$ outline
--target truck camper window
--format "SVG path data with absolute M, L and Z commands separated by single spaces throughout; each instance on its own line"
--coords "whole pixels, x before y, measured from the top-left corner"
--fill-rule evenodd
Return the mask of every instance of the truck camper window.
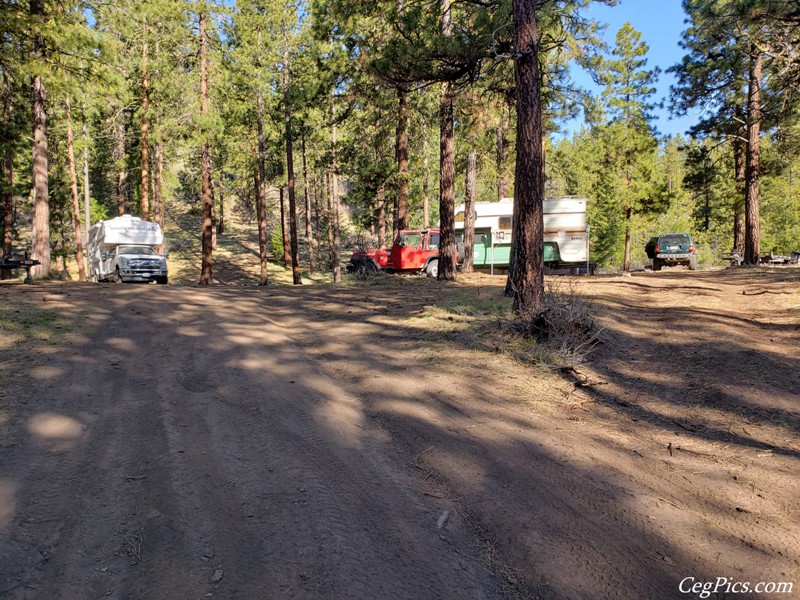
M 498 229 L 503 230 L 512 230 L 512 218 L 509 216 L 503 216 L 498 218 Z

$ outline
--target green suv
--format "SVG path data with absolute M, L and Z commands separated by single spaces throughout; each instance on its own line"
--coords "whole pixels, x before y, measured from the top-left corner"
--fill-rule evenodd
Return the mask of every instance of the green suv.
M 653 262 L 653 271 L 660 271 L 662 266 L 685 265 L 691 270 L 695 270 L 697 266 L 697 259 L 695 246 L 689 234 L 683 233 L 670 233 L 656 237 L 652 237 L 645 247 L 646 254 Z

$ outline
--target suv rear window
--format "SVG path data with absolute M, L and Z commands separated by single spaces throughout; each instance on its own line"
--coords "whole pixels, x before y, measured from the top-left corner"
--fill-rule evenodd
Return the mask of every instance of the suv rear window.
M 661 235 L 658 241 L 659 245 L 672 244 L 679 244 L 690 243 L 690 236 L 687 234 L 669 234 L 669 235 Z

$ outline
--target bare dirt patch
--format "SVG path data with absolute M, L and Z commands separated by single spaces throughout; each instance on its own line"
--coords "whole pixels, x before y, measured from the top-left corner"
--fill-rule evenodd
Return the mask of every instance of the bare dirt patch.
M 531 363 L 531 346 L 502 330 L 497 317 L 509 316 L 501 279 L 475 274 L 451 286 L 417 277 L 384 277 L 338 286 L 215 288 L 57 284 L 0 285 L 4 330 L 15 334 L 2 348 L 0 515 L 0 597 L 226 597 L 378 597 L 685 598 L 678 586 L 683 578 L 800 583 L 799 473 L 800 469 L 800 272 L 792 269 L 736 269 L 691 273 L 678 269 L 632 276 L 561 279 L 593 303 L 603 342 L 587 363 L 563 372 Z M 47 315 L 54 310 L 68 329 L 59 331 Z

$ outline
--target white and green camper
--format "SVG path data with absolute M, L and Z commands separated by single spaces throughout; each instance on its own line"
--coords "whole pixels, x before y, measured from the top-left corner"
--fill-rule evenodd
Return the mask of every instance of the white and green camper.
M 587 198 L 573 196 L 547 198 L 543 203 L 544 239 L 544 263 L 551 272 L 565 272 L 575 274 L 589 271 L 589 229 L 586 218 Z M 497 202 L 475 202 L 474 247 L 473 264 L 476 269 L 493 271 L 507 269 L 511 251 L 513 208 L 513 198 L 505 198 Z M 456 236 L 459 243 L 463 243 L 464 204 L 455 208 L 455 220 Z

